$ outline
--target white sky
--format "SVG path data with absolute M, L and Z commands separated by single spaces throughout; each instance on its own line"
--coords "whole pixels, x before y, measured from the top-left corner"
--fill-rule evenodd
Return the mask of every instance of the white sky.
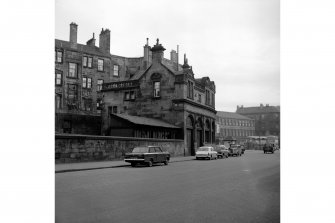
M 179 62 L 183 63 L 183 54 L 186 53 L 189 63 L 193 68 L 196 78 L 207 76 L 216 83 L 216 110 L 235 112 L 237 105 L 252 106 L 259 106 L 260 103 L 274 105 L 280 105 L 280 66 L 279 62 L 280 32 L 280 0 L 158 0 L 135 1 L 127 0 L 98 0 L 94 1 L 84 0 L 55 0 L 55 39 L 69 40 L 69 25 L 72 21 L 78 24 L 78 42 L 84 44 L 91 38 L 94 31 L 98 43 L 98 38 L 101 28 L 109 28 L 111 32 L 111 54 L 129 57 L 138 57 L 143 56 L 143 47 L 148 36 L 151 47 L 156 42 L 156 38 L 160 38 L 160 42 L 167 49 L 164 56 L 169 59 L 171 50 L 179 46 L 180 53 Z

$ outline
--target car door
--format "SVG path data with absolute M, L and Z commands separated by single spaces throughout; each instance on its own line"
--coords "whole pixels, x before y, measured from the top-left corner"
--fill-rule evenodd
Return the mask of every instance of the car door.
M 156 147 L 149 147 L 149 157 L 153 159 L 153 162 L 157 162 L 157 154 L 155 148 Z
M 157 162 L 161 162 L 165 161 L 165 158 L 163 153 L 160 147 L 155 147 L 155 149 L 157 156 L 156 154 L 157 158 Z

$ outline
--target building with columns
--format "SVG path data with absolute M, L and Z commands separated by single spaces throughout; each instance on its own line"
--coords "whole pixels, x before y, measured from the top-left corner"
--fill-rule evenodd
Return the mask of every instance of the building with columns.
M 102 126 L 102 134 L 107 135 L 148 138 L 177 139 L 183 139 L 185 144 L 185 155 L 194 155 L 197 147 L 204 145 L 204 143 L 215 143 L 215 83 L 208 77 L 196 78 L 192 68 L 188 63 L 188 60 L 184 54 L 184 62 L 182 66 L 178 62 L 178 54 L 175 50 L 171 52 L 171 60 L 164 59 L 164 53 L 165 49 L 158 39 L 156 43 L 152 48 L 147 43 L 144 47 L 144 58 L 145 64 L 144 69 L 140 69 L 132 75 L 121 80 L 104 83 L 102 87 L 103 99 Z

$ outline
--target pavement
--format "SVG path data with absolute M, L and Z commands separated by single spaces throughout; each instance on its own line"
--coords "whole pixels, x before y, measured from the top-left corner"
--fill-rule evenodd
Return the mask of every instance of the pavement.
M 127 163 L 122 160 L 119 160 L 115 161 L 105 161 L 91 162 L 71 163 L 67 163 L 55 164 L 55 173 L 73 172 L 78 171 L 90 170 L 99 169 L 113 168 L 130 166 L 130 163 Z M 176 162 L 180 162 L 193 160 L 196 158 L 193 156 L 186 156 L 184 157 L 171 157 L 170 159 L 170 163 Z

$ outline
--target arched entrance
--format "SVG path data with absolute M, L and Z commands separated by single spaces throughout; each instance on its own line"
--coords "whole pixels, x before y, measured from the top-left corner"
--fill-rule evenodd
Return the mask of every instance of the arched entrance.
M 203 124 L 201 119 L 200 116 L 197 120 L 196 125 L 196 147 L 204 146 L 203 145 Z
M 187 150 L 188 155 L 194 156 L 195 155 L 194 142 L 194 120 L 192 116 L 190 116 L 192 115 L 188 116 L 186 122 L 187 140 Z

